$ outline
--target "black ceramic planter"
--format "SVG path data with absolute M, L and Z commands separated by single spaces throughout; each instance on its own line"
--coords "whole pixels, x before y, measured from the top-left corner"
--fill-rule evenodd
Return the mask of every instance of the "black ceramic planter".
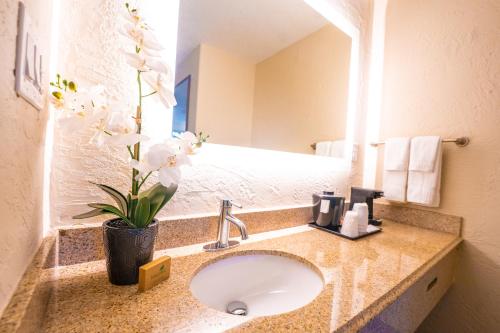
M 107 269 L 109 281 L 113 284 L 118 285 L 128 285 L 138 283 L 138 271 L 139 267 L 151 261 L 153 257 L 154 247 L 158 229 L 158 221 L 155 219 L 148 227 L 140 229 L 130 228 L 119 219 L 112 219 L 103 223 L 103 238 Z

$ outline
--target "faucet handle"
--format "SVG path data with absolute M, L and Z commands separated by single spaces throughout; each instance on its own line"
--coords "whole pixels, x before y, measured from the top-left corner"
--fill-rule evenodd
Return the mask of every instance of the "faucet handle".
M 221 206 L 224 208 L 232 208 L 230 207 L 235 206 L 239 208 L 240 208 L 244 207 L 241 204 L 233 202 L 232 200 L 228 199 L 223 199 L 221 203 Z
M 238 208 L 243 208 L 243 206 L 241 204 L 233 202 L 234 201 L 230 201 L 232 205 Z

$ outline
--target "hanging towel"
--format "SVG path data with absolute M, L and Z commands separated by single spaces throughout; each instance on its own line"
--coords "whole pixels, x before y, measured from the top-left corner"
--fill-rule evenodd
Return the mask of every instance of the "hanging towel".
M 336 140 L 331 142 L 329 156 L 339 158 L 343 158 L 344 156 L 345 141 L 343 140 Z
M 331 142 L 329 141 L 323 141 L 321 142 L 317 142 L 316 145 L 316 149 L 315 154 L 321 156 L 329 156 L 330 154 L 331 146 Z
M 384 149 L 384 159 L 383 186 L 384 196 L 387 200 L 405 202 L 406 200 L 406 194 L 408 174 L 408 169 L 410 150 L 410 138 L 391 138 L 386 141 Z
M 440 136 L 429 136 L 425 137 L 416 137 L 411 140 L 409 168 L 408 182 L 407 201 L 431 207 L 438 207 L 440 202 L 441 164 L 442 166 L 442 145 Z
M 324 141 L 316 143 L 316 155 L 325 156 L 327 156 L 339 158 L 343 158 L 344 156 L 344 151 L 345 141 L 343 140 L 338 140 L 334 141 Z

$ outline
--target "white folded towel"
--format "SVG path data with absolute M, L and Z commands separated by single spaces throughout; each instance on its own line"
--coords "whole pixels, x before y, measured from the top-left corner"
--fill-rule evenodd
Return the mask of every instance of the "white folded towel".
M 387 200 L 405 202 L 407 189 L 408 170 L 410 151 L 410 138 L 391 138 L 386 140 L 384 150 L 384 159 L 383 186 L 384 196 Z
M 441 164 L 442 166 L 442 145 L 440 136 L 429 136 L 425 137 L 416 137 L 411 140 L 409 168 L 407 197 L 407 201 L 432 207 L 438 207 L 440 202 Z
M 343 158 L 344 154 L 344 150 L 345 142 L 344 140 L 337 140 L 335 141 L 327 141 L 317 142 L 316 145 L 316 155 L 325 156 L 327 156 L 339 158 Z
M 320 142 L 317 142 L 316 145 L 316 149 L 315 154 L 321 156 L 329 156 L 331 147 L 331 142 L 329 141 L 324 141 Z
M 336 140 L 331 142 L 329 156 L 339 158 L 343 158 L 344 156 L 345 141 L 343 140 Z

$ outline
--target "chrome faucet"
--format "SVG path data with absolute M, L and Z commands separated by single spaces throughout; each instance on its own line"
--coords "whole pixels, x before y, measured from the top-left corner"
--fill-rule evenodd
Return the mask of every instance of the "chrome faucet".
M 232 215 L 231 213 L 232 205 L 242 209 L 242 206 L 238 204 L 234 203 L 230 200 L 221 200 L 221 209 L 219 217 L 218 224 L 217 238 L 216 242 L 208 244 L 203 247 L 205 251 L 218 251 L 234 247 L 240 244 L 235 240 L 229 240 L 230 228 L 230 223 L 234 224 L 239 230 L 241 235 L 241 239 L 244 240 L 248 239 L 248 236 L 245 224 L 240 220 Z

